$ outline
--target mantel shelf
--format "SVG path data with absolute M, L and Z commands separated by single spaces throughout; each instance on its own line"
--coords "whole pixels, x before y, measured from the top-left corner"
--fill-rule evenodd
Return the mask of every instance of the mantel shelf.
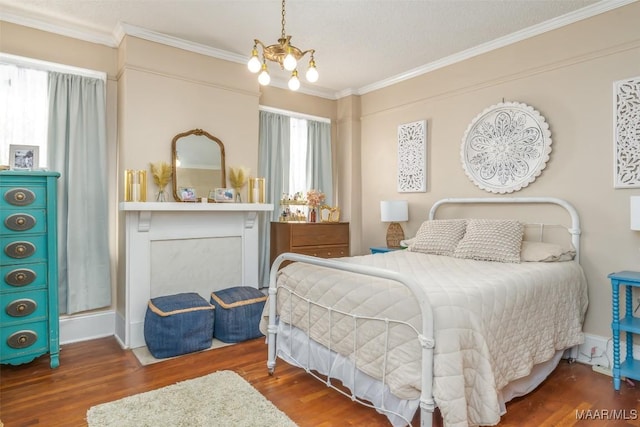
M 272 211 L 274 208 L 273 204 L 245 203 L 219 203 L 175 202 L 120 202 L 120 210 L 125 211 L 155 211 L 160 212 L 165 211 L 178 212 L 182 211 L 187 212 L 201 211 L 222 212 L 247 212 Z

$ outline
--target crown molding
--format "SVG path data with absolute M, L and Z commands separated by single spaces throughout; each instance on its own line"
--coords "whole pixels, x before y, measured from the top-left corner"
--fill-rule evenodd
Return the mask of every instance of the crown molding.
M 118 45 L 114 36 L 110 34 L 96 31 L 86 28 L 78 26 L 72 26 L 67 23 L 48 17 L 36 17 L 35 14 L 28 14 L 28 12 L 20 11 L 14 9 L 8 6 L 4 6 L 0 13 L 0 21 L 4 21 L 72 38 L 103 45 L 110 47 L 117 47 Z
M 298 92 L 333 100 L 354 95 L 361 95 L 393 85 L 430 72 L 518 42 L 638 1 L 639 0 L 602 0 L 595 4 L 511 34 L 410 70 L 406 72 L 357 88 L 349 88 L 339 91 L 302 86 Z M 237 63 L 246 63 L 247 59 L 244 55 L 235 54 L 224 50 L 166 35 L 122 22 L 118 23 L 112 34 L 102 33 L 78 26 L 74 27 L 67 23 L 47 17 L 35 17 L 35 13 L 24 12 L 4 5 L 0 15 L 0 20 L 111 47 L 118 47 L 124 37 L 129 35 L 204 55 Z M 271 85 L 288 91 L 287 82 L 273 77 Z
M 609 11 L 639 1 L 637 0 L 603 0 L 583 9 L 560 16 L 508 35 L 460 52 L 391 77 L 362 87 L 354 91 L 358 96 L 393 85 L 430 72 L 518 42 L 562 27 Z

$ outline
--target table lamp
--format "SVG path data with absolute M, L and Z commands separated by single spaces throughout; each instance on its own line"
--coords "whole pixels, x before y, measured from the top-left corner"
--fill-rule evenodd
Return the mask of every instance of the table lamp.
M 386 238 L 387 242 L 387 247 L 392 248 L 400 248 L 400 243 L 404 238 L 404 232 L 399 222 L 408 221 L 408 203 L 405 199 L 398 201 L 380 201 L 381 217 L 381 221 L 390 223 L 388 227 Z
M 630 196 L 630 229 L 633 230 L 640 231 L 640 196 Z

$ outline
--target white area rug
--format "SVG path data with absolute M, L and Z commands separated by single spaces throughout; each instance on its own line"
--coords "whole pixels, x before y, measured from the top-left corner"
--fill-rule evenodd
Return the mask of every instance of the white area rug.
M 181 382 L 156 390 L 127 397 L 116 401 L 95 406 L 87 410 L 88 427 L 157 427 L 161 426 L 182 427 L 209 427 L 213 426 L 254 427 L 262 426 L 295 427 L 295 423 L 237 374 L 231 371 L 220 371 L 206 376 Z
M 172 359 L 181 356 L 176 356 L 168 358 L 157 359 L 151 354 L 146 346 L 132 349 L 132 351 L 140 363 L 144 366 Z M 235 343 L 225 343 L 216 339 L 213 339 L 211 347 L 201 351 L 207 351 L 213 349 L 220 348 L 232 345 Z

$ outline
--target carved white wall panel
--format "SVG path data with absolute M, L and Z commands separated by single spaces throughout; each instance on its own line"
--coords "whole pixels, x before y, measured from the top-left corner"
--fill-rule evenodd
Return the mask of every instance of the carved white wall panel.
M 614 187 L 619 188 L 640 188 L 640 76 L 629 79 L 614 82 Z
M 426 120 L 409 123 L 398 126 L 398 179 L 397 186 L 398 192 L 426 192 Z
M 523 103 L 508 102 L 491 106 L 475 117 L 468 127 L 462 140 L 461 157 L 463 168 L 470 179 L 480 188 L 490 192 L 503 194 L 517 191 L 527 186 L 537 178 L 545 167 L 551 151 L 551 135 L 545 119 L 535 109 Z

